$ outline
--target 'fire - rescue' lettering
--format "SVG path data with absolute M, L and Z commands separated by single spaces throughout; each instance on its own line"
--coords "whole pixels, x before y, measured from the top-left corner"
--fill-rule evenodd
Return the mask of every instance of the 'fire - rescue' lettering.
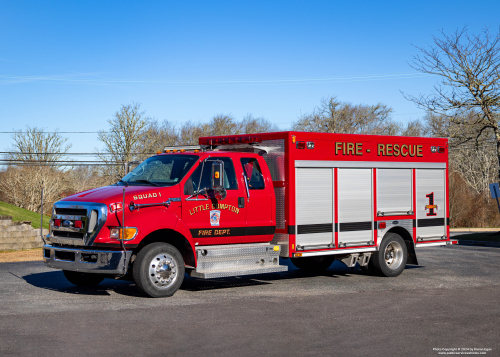
M 422 151 L 423 147 L 422 145 L 410 145 L 402 144 L 404 145 L 394 144 L 377 144 L 377 156 L 401 156 L 405 157 L 409 155 L 409 156 L 413 157 L 417 156 L 418 157 L 423 157 Z
M 357 155 L 359 156 L 363 154 L 362 151 L 362 143 L 354 143 L 340 142 L 336 142 L 335 145 L 335 155 L 339 155 L 339 151 L 342 155 Z

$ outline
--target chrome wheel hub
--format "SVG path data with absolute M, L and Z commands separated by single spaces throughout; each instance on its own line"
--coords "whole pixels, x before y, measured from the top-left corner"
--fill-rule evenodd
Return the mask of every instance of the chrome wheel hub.
M 396 242 L 392 242 L 390 243 L 389 243 L 385 250 L 384 254 L 384 258 L 387 266 L 392 269 L 397 269 L 401 264 L 403 260 L 403 250 L 400 244 Z
M 177 265 L 175 259 L 171 255 L 164 253 L 158 255 L 152 259 L 149 265 L 149 275 L 150 279 L 154 286 L 160 289 L 165 289 L 171 286 L 176 280 L 178 275 L 177 272 Z

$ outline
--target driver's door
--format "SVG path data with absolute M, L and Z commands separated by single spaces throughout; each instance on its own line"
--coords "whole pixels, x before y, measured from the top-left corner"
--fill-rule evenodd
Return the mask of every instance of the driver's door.
M 245 194 L 243 185 L 237 179 L 233 162 L 230 157 L 212 157 L 200 163 L 187 181 L 183 190 L 182 216 L 184 222 L 188 225 L 195 244 L 203 245 L 240 243 L 245 242 L 246 222 Z M 212 163 L 216 160 L 224 161 L 224 186 L 227 196 L 223 199 L 217 199 L 211 184 Z M 201 194 L 193 195 L 196 191 L 205 188 L 209 188 Z

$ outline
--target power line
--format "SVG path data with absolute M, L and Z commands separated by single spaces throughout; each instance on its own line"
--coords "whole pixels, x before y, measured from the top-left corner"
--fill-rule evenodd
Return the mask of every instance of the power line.
M 157 154 L 157 152 L 151 153 L 63 153 L 51 152 L 53 153 L 47 152 L 18 152 L 10 151 L 8 152 L 0 152 L 0 154 L 8 154 L 29 155 L 62 155 L 60 156 L 69 155 L 150 155 Z
M 17 163 L 17 162 L 24 163 L 107 163 L 107 161 L 93 161 L 89 160 L 85 161 L 74 161 L 68 160 L 70 161 L 58 160 L 25 160 L 19 159 L 15 160 L 9 159 L 0 159 L 0 162 L 10 162 Z M 122 164 L 126 162 L 124 161 L 113 161 L 116 163 L 120 163 Z
M 56 131 L 58 132 L 38 132 L 35 134 L 95 134 L 102 133 L 106 134 L 110 132 L 62 132 Z M 31 132 L 10 131 L 1 131 L 0 134 L 15 134 L 13 133 L 20 134 L 27 134 Z
M 14 76 L 0 75 L 0 79 L 5 81 L 10 80 L 29 82 L 55 82 L 103 84 L 162 84 L 171 85 L 175 84 L 179 85 L 228 84 L 263 84 L 286 83 L 323 82 L 349 82 L 391 79 L 399 79 L 430 76 L 430 74 L 415 72 L 411 73 L 388 74 L 380 75 L 355 76 L 347 77 L 331 77 L 309 78 L 287 78 L 265 79 L 257 79 L 255 80 L 245 79 L 210 81 L 177 81 L 155 80 L 139 80 L 105 79 L 92 79 L 70 78 L 64 78 L 52 76 Z
M 121 166 L 124 164 L 122 163 L 98 163 L 94 164 L 88 163 L 64 164 L 60 164 L 42 163 L 44 162 L 36 163 L 24 163 L 20 162 L 15 164 L 11 163 L 0 162 L 0 166 L 48 166 L 52 167 L 57 166 L 63 167 L 80 166 Z

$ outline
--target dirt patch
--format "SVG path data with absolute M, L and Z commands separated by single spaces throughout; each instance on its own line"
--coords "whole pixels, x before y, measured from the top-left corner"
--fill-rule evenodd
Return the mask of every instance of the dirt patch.
M 10 262 L 33 261 L 42 261 L 42 248 L 37 249 L 31 249 L 27 250 L 15 251 L 0 252 L 0 263 Z

